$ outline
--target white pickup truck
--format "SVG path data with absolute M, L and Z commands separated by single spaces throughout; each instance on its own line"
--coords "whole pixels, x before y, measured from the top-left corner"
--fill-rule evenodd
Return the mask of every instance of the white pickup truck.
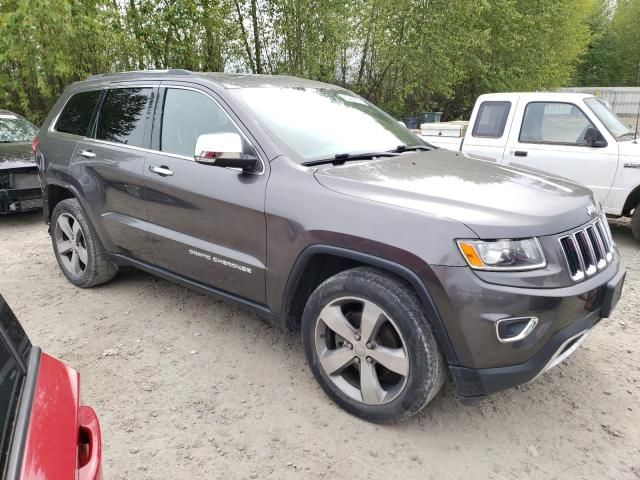
M 499 93 L 479 96 L 469 122 L 453 122 L 421 125 L 421 137 L 430 144 L 494 160 L 501 164 L 518 166 L 568 178 L 581 183 L 591 188 L 609 216 L 632 216 L 632 233 L 640 241 L 640 141 L 632 128 L 616 116 L 602 100 L 591 95 L 574 93 Z

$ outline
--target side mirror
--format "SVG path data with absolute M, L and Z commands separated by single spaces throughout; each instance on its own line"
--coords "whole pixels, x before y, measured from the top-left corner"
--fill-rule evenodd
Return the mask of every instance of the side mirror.
M 593 127 L 588 127 L 585 133 L 584 138 L 588 146 L 596 148 L 602 148 L 607 146 L 607 142 L 597 128 Z
M 203 164 L 221 167 L 239 168 L 245 171 L 252 171 L 255 167 L 258 160 L 255 156 L 244 154 L 241 136 L 236 133 L 216 133 L 214 134 L 204 134 L 199 136 L 196 142 L 194 157 L 196 162 Z

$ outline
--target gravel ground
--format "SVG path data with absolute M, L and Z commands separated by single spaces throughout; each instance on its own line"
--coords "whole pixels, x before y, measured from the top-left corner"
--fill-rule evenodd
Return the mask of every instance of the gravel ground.
M 462 479 L 471 478 L 640 479 L 640 328 L 638 323 L 640 280 L 640 245 L 633 242 L 627 223 L 616 223 L 612 228 L 628 269 L 626 288 L 615 315 L 598 326 L 586 343 L 566 362 L 533 383 L 492 396 L 475 407 L 462 406 L 449 384 L 424 412 L 400 425 L 382 426 L 366 423 L 343 412 L 322 393 L 306 366 L 298 334 L 284 335 L 244 310 L 137 271 L 122 271 L 112 284 L 90 290 L 79 290 L 67 282 L 57 267 L 46 230 L 39 214 L 0 218 L 0 289 L 35 343 L 81 372 L 83 401 L 97 409 L 103 431 L 105 479 L 270 478 L 379 478 Z

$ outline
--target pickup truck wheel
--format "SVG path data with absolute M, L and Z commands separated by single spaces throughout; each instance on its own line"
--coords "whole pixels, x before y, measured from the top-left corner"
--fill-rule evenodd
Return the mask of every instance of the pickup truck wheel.
M 66 278 L 73 284 L 82 288 L 89 288 L 109 281 L 117 274 L 117 267 L 105 258 L 104 251 L 101 245 L 90 226 L 82 207 L 76 199 L 65 199 L 56 205 L 52 214 L 51 225 L 52 244 L 57 261 Z
M 631 227 L 632 233 L 635 239 L 639 241 L 640 241 L 640 204 L 638 204 L 634 210 L 634 213 L 632 217 L 631 223 Z
M 365 267 L 358 267 L 338 274 L 323 282 L 311 295 L 305 308 L 302 321 L 302 337 L 307 360 L 316 379 L 327 394 L 344 409 L 357 416 L 374 422 L 387 423 L 399 421 L 416 413 L 428 404 L 441 388 L 445 377 L 445 365 L 437 341 L 418 299 L 407 285 L 381 270 Z

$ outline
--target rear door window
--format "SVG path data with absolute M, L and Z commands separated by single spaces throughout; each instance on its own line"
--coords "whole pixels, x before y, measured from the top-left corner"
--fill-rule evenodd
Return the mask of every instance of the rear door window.
M 67 102 L 59 116 L 54 129 L 56 131 L 81 136 L 86 136 L 94 110 L 102 92 L 100 90 L 93 91 L 81 92 L 73 95 Z
M 485 101 L 480 105 L 472 132 L 472 137 L 489 138 L 499 138 L 503 136 L 507 120 L 511 107 L 511 103 L 507 101 Z
M 146 121 L 150 114 L 152 94 L 153 88 L 115 88 L 107 91 L 98 115 L 96 133 L 96 139 L 138 147 L 145 147 L 145 139 Z

